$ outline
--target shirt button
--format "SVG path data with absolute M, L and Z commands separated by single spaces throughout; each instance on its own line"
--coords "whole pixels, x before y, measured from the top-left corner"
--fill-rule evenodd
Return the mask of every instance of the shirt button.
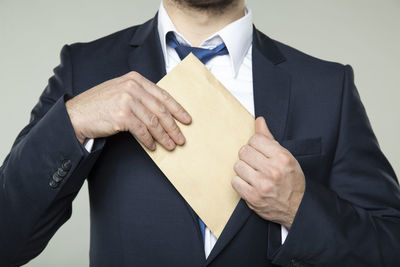
M 65 171 L 69 171 L 71 169 L 72 165 L 72 164 L 71 160 L 67 159 L 66 161 L 65 159 L 62 163 L 61 168 Z

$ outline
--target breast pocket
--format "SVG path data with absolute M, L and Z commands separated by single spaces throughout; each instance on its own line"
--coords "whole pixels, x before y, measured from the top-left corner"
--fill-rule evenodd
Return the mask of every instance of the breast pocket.
M 284 147 L 296 158 L 300 165 L 306 177 L 313 178 L 317 178 L 322 172 L 323 165 L 322 156 L 322 137 L 314 137 L 316 138 L 284 140 L 280 143 Z

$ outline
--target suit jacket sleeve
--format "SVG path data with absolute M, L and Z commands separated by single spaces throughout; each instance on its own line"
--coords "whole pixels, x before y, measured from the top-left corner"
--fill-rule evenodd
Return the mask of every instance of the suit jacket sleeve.
M 340 127 L 338 132 L 336 150 L 330 174 L 328 187 L 306 177 L 306 187 L 304 196 L 285 242 L 274 254 L 273 262 L 279 265 L 288 266 L 292 263 L 301 262 L 313 264 L 320 266 L 397 266 L 400 262 L 400 193 L 398 181 L 392 168 L 380 149 L 371 127 L 353 80 L 353 72 L 351 66 L 346 66 L 344 72 Z
M 61 64 L 54 69 L 54 76 L 49 79 L 48 85 L 40 97 L 38 104 L 32 109 L 30 122 L 19 134 L 10 152 L 0 169 L 0 266 L 20 266 L 39 254 L 45 247 L 58 228 L 71 217 L 71 204 L 82 185 L 96 159 L 100 148 L 89 154 L 77 139 L 65 107 L 65 101 L 73 95 L 73 70 L 69 46 L 64 46 L 61 52 Z M 49 185 L 53 174 L 68 160 L 72 165 L 62 180 L 53 187 Z

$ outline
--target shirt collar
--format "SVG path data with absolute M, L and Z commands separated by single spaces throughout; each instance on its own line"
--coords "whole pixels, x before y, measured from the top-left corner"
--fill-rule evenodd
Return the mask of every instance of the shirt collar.
M 213 48 L 223 42 L 224 42 L 228 50 L 234 75 L 235 78 L 252 42 L 252 35 L 253 31 L 252 20 L 252 11 L 247 7 L 245 9 L 245 16 L 229 24 L 205 40 L 200 47 L 205 48 Z M 183 44 L 190 45 L 190 44 L 178 31 L 171 20 L 164 7 L 162 0 L 161 2 L 158 14 L 158 32 L 165 61 L 168 65 L 166 34 L 171 31 L 174 32 L 178 41 Z

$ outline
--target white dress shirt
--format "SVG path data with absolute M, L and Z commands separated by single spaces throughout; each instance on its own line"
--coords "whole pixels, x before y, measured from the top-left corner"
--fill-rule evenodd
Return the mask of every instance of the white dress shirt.
M 252 15 L 251 10 L 246 7 L 244 16 L 226 26 L 221 30 L 204 40 L 200 47 L 210 49 L 214 48 L 223 42 L 225 43 L 229 54 L 225 55 L 217 56 L 208 61 L 205 65 L 222 84 L 229 90 L 232 95 L 236 97 L 243 106 L 254 116 L 253 82 L 252 77 L 252 36 L 253 32 Z M 177 30 L 167 13 L 161 1 L 161 3 L 158 14 L 158 32 L 164 57 L 166 72 L 171 71 L 181 60 L 175 50 L 166 43 L 166 33 L 173 31 L 179 43 L 186 45 L 191 46 L 190 42 L 185 39 Z M 212 233 L 207 226 L 205 232 L 204 248 L 206 258 L 207 258 L 218 239 Z M 286 238 L 288 232 L 285 227 L 281 227 L 282 244 Z M 93 139 L 89 139 L 85 145 L 86 149 L 90 152 L 93 144 Z

